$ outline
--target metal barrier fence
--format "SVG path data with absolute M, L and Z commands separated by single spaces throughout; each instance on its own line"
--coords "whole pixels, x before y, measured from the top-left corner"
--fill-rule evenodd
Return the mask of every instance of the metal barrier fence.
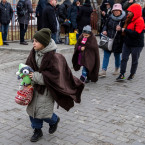
M 12 4 L 13 11 L 14 13 L 13 12 L 13 17 L 10 23 L 8 33 L 7 40 L 10 41 L 15 41 L 20 40 L 20 30 L 18 20 L 16 9 L 16 5 L 14 4 Z M 32 40 L 34 34 L 37 30 L 37 17 L 35 17 L 35 11 L 36 5 L 31 6 L 33 7 L 34 12 L 31 14 L 30 15 L 31 19 L 30 19 L 27 31 L 25 35 L 25 39 L 28 40 Z
M 14 13 L 13 14 L 13 18 L 11 22 L 10 23 L 8 33 L 7 40 L 10 41 L 16 41 L 20 40 L 20 32 L 18 20 L 16 9 L 16 5 L 14 4 L 12 4 L 13 9 Z M 33 5 L 32 8 L 33 6 L 33 12 L 34 13 L 30 14 L 31 18 L 29 22 L 28 28 L 26 33 L 25 36 L 25 40 L 32 40 L 33 38 L 33 36 L 37 30 L 37 17 L 35 17 L 35 10 L 37 5 Z M 93 30 L 97 30 L 97 31 L 94 31 L 95 34 L 99 33 L 98 32 L 98 17 L 97 14 L 98 16 L 97 12 L 95 15 L 91 15 L 91 25 Z M 62 27 L 61 32 L 62 34 L 64 31 Z

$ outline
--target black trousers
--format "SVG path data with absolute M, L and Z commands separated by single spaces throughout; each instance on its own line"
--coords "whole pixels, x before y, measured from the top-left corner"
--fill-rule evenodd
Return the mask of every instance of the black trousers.
M 42 21 L 42 16 L 38 16 L 37 19 L 37 29 L 38 31 L 42 29 L 43 28 Z
M 24 42 L 25 33 L 26 33 L 28 26 L 28 24 L 25 24 L 19 23 L 20 27 L 20 42 Z
M 124 44 L 123 43 L 122 54 L 121 66 L 120 73 L 123 74 L 126 72 L 127 63 L 129 58 L 130 53 L 132 57 L 132 62 L 131 67 L 130 74 L 134 75 L 136 72 L 138 64 L 138 59 L 139 61 L 140 54 L 143 48 L 144 47 L 129 47 Z

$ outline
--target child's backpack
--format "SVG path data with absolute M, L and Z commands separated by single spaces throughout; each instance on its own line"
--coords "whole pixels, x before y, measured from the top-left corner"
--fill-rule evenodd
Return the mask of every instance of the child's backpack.
M 17 15 L 20 16 L 24 16 L 26 14 L 25 5 L 25 0 L 19 0 L 17 4 Z

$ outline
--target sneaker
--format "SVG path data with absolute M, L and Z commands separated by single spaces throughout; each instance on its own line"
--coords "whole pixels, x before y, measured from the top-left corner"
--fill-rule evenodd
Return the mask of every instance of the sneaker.
M 119 75 L 119 69 L 117 68 L 115 68 L 115 71 L 111 74 L 115 75 Z
M 130 74 L 127 80 L 132 80 L 134 77 L 134 75 Z
M 122 74 L 120 74 L 118 78 L 115 79 L 118 81 L 120 81 L 125 80 L 125 76 Z
M 85 83 L 89 83 L 91 81 L 87 78 L 85 81 Z
M 50 125 L 49 132 L 51 134 L 52 134 L 57 130 L 57 126 L 60 120 L 59 116 L 57 121 L 54 125 Z
M 106 77 L 106 72 L 107 71 L 103 70 L 99 73 L 99 77 Z
M 36 129 L 35 128 L 34 133 L 30 140 L 32 142 L 37 142 L 43 135 L 42 130 L 40 129 Z
M 82 82 L 86 82 L 84 81 L 86 80 L 84 76 L 81 75 L 80 79 Z

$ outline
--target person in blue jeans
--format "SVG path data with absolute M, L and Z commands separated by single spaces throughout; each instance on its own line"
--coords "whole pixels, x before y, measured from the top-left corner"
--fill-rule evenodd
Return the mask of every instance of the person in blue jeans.
M 112 9 L 112 13 L 108 19 L 103 29 L 103 35 L 107 35 L 110 38 L 114 38 L 112 49 L 112 51 L 110 51 L 104 50 L 104 54 L 102 66 L 102 70 L 99 74 L 100 77 L 106 77 L 106 73 L 109 62 L 109 59 L 112 53 L 114 53 L 115 61 L 115 69 L 113 73 L 113 75 L 115 75 L 119 74 L 119 70 L 121 61 L 120 55 L 122 51 L 123 41 L 123 39 L 122 32 L 117 29 L 119 25 L 122 26 L 124 25 L 125 19 L 126 14 L 125 11 L 122 10 L 122 8 L 121 4 L 117 3 L 115 4 L 114 4 Z

